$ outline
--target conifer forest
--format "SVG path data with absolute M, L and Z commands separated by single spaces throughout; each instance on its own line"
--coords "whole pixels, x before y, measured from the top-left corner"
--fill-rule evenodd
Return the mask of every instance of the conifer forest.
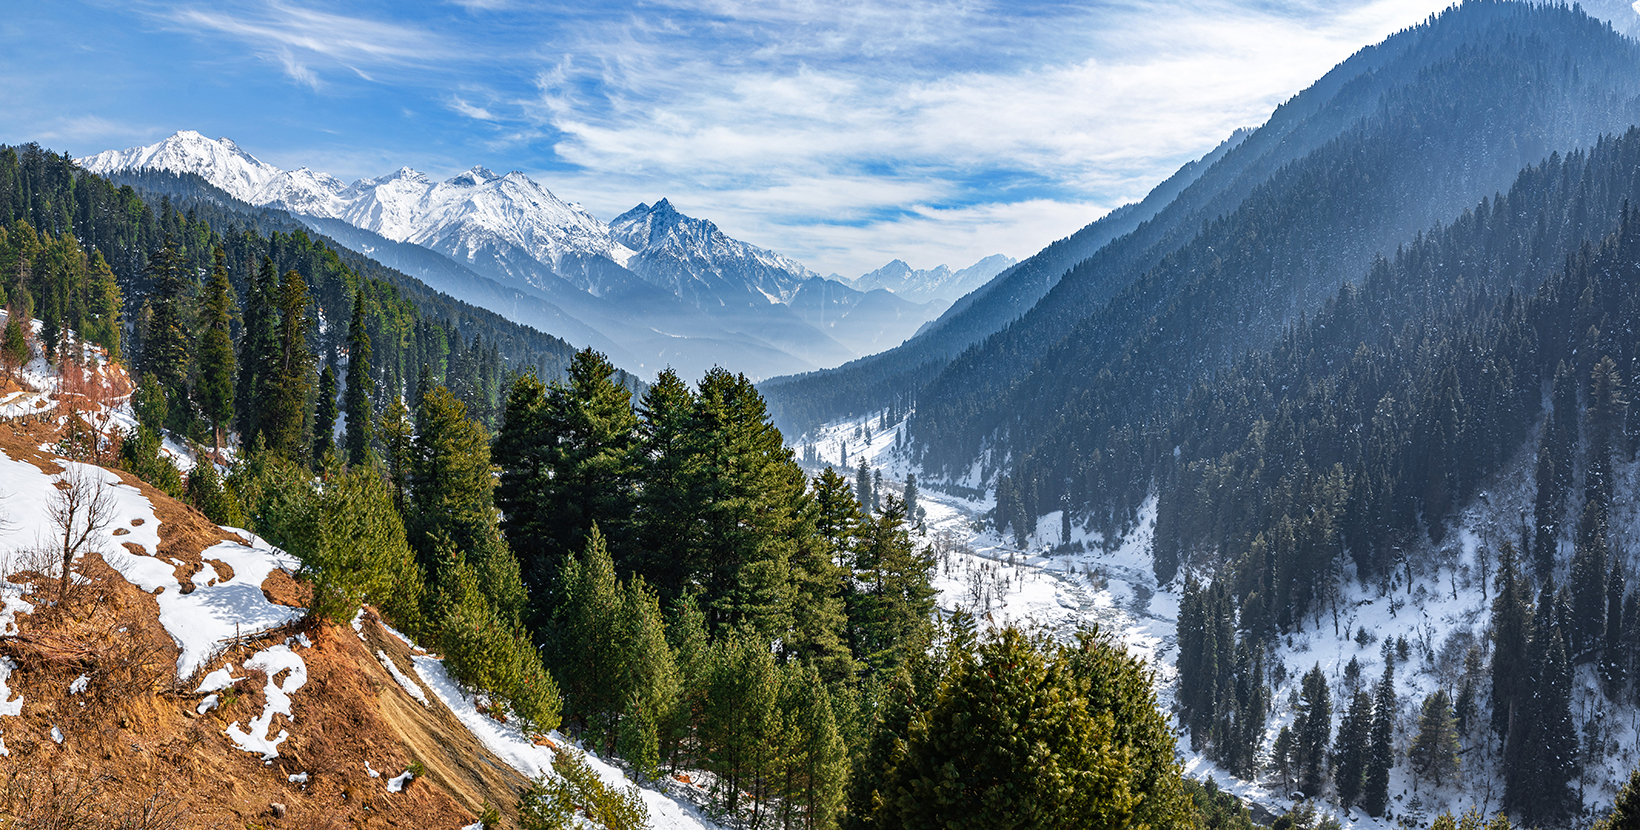
M 475 167 L 439 182 L 411 168 L 355 181 L 269 164 L 233 142 L 184 129 L 156 144 L 90 153 L 23 139 L 0 153 L 0 828 L 407 827 L 639 830 L 1061 830 L 1071 828 L 1640 828 L 1640 5 L 1463 0 L 1366 39 L 1301 90 L 1256 99 L 1257 121 L 1168 159 L 1162 176 L 1112 149 L 1065 176 L 1090 189 L 1160 182 L 1132 199 L 1050 189 L 1039 170 L 1083 158 L 1066 143 L 987 169 L 953 135 L 1030 132 L 1030 108 L 870 131 L 892 157 L 850 160 L 845 178 L 715 194 L 758 179 L 748 116 L 714 104 L 711 128 L 683 143 L 691 89 L 638 96 L 645 59 L 568 59 L 536 73 L 525 104 L 466 80 L 439 86 L 438 106 L 493 131 L 486 152 L 552 151 L 517 162 L 585 185 L 597 168 L 615 194 L 712 149 L 745 153 L 675 183 L 719 216 L 694 219 L 665 197 L 606 220 L 608 196 L 565 202 L 523 172 Z M 739 103 L 793 108 L 787 152 L 854 153 L 847 140 L 796 140 L 805 118 L 901 118 L 1027 49 L 1004 30 L 1068 12 L 934 5 L 941 24 L 857 53 L 914 75 L 896 49 L 962 43 L 965 58 L 884 107 L 855 100 L 875 79 L 819 84 L 827 65 L 733 85 Z M 1023 230 L 941 225 L 959 215 L 1013 223 L 1002 202 L 960 201 L 964 188 L 1002 193 L 1034 223 L 1054 205 L 1080 211 L 1069 236 L 957 270 L 892 262 L 855 280 L 758 245 L 797 226 L 789 201 L 810 199 L 801 250 L 815 261 L 890 235 L 961 252 Z M 807 54 L 809 33 L 764 43 L 793 20 L 822 29 L 820 5 L 800 11 L 672 9 L 621 42 L 719 37 L 687 73 Z M 334 52 L 296 28 L 358 20 L 305 12 L 252 60 L 273 61 L 315 102 L 341 96 Z M 392 53 L 358 49 L 357 83 L 386 86 L 439 57 L 430 35 Z M 1334 11 L 1271 12 L 1235 2 L 1229 18 L 1302 35 L 1342 24 Z M 813 49 L 877 37 L 922 12 L 885 1 Z M 917 205 L 845 205 L 857 182 L 905 182 L 926 175 Z M 512 4 L 458 3 L 440 21 L 521 14 Z M 1157 101 L 1154 124 L 1201 116 L 1202 102 Z M 426 126 L 438 165 L 473 146 Z M 1074 143 L 1121 142 L 1061 112 Z M 996 48 L 953 34 L 983 17 Z M 1096 8 L 1076 25 L 1155 10 Z M 607 12 L 579 9 L 553 24 L 573 28 Z M 1080 73 L 1132 55 L 1085 54 Z

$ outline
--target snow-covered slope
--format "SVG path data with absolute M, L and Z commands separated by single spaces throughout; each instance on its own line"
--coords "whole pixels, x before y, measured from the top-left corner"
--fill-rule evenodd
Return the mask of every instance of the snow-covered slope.
M 878 269 L 863 275 L 851 283 L 857 290 L 866 291 L 879 288 L 885 289 L 913 302 L 943 301 L 948 304 L 969 293 L 1016 263 L 1015 259 L 999 254 L 994 254 L 960 270 L 953 271 L 948 265 L 942 264 L 932 269 L 913 269 L 905 262 L 897 259 Z
M 626 265 L 640 276 L 698 304 L 715 301 L 726 293 L 755 291 L 771 302 L 788 302 L 803 281 L 818 276 L 803 265 L 783 255 L 727 237 L 712 221 L 692 218 L 677 211 L 666 198 L 653 205 L 640 204 L 610 222 L 610 231 L 616 240 L 639 253 Z
M 733 239 L 710 222 L 681 215 L 668 201 L 637 207 L 608 226 L 579 205 L 563 200 L 518 170 L 501 176 L 480 166 L 440 182 L 410 168 L 349 184 L 306 168 L 288 172 L 257 159 L 226 138 L 214 140 L 186 130 L 150 146 L 100 153 L 79 160 L 88 171 L 103 174 L 148 169 L 195 175 L 253 206 L 283 209 L 340 243 L 372 257 L 393 243 L 419 246 L 441 255 L 448 267 L 419 268 L 400 250 L 394 264 L 432 283 L 459 271 L 460 279 L 439 283 L 440 289 L 529 325 L 548 325 L 552 333 L 606 352 L 630 369 L 646 375 L 668 365 L 693 377 L 716 365 L 730 365 L 756 379 L 846 363 L 877 343 L 892 344 L 940 311 L 940 306 L 892 316 L 891 322 L 845 344 L 787 307 L 801 284 L 817 275 L 788 257 Z M 496 292 L 466 271 L 528 296 L 523 303 L 476 299 Z M 520 310 L 544 300 L 562 321 L 551 323 Z

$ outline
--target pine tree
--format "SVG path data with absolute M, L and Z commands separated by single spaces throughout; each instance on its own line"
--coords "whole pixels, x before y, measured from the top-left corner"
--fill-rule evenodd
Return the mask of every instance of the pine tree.
M 413 463 L 414 427 L 410 412 L 402 396 L 394 396 L 378 423 L 376 431 L 383 445 L 388 477 L 393 487 L 395 503 L 402 515 L 407 511 L 411 472 Z
M 1569 586 L 1572 592 L 1571 617 L 1573 624 L 1568 632 L 1572 655 L 1580 655 L 1601 647 L 1606 627 L 1608 556 L 1604 509 L 1598 501 L 1590 500 L 1586 504 L 1580 526 Z
M 614 367 L 599 353 L 585 348 L 573 358 L 566 382 L 544 386 L 531 373 L 518 376 L 509 392 L 502 427 L 494 451 L 503 472 L 495 501 L 505 517 L 504 531 L 518 554 L 533 590 L 548 604 L 553 601 L 547 592 L 560 561 L 580 548 L 593 523 L 599 525 L 623 573 L 633 569 L 630 522 L 637 441 L 637 420 L 630 403 L 630 393 L 613 382 Z
M 323 468 L 335 454 L 334 440 L 335 422 L 339 413 L 337 403 L 337 379 L 332 365 L 327 362 L 319 378 L 317 403 L 314 415 L 314 441 L 312 451 L 313 460 L 316 468 Z
M 908 518 L 912 523 L 920 525 L 921 519 L 919 514 L 918 493 L 915 473 L 908 473 L 907 475 L 903 499 Z
M 620 752 L 644 779 L 658 778 L 661 759 L 661 731 L 669 729 L 681 694 L 681 678 L 668 642 L 657 596 L 640 576 L 632 579 L 625 587 L 616 639 L 623 653 L 622 664 L 623 673 L 618 688 L 623 694 L 624 705 L 620 715 L 618 746 Z
M 718 779 L 715 791 L 721 809 L 730 816 L 743 816 L 746 826 L 760 826 L 779 760 L 780 713 L 778 705 L 779 673 L 765 639 L 745 629 L 736 629 L 714 642 L 709 655 L 699 735 L 704 764 Z M 741 797 L 749 795 L 749 804 Z
M 1294 722 L 1294 748 L 1300 789 L 1308 798 L 1320 794 L 1325 783 L 1325 767 L 1326 751 L 1331 741 L 1331 704 L 1330 693 L 1325 676 L 1318 663 L 1302 678 L 1300 699 Z
M 1437 789 L 1458 770 L 1460 746 L 1450 698 L 1445 690 L 1438 690 L 1426 698 L 1423 704 L 1419 722 L 1419 732 L 1408 753 L 1413 769 L 1420 777 L 1431 781 Z
M 355 293 L 353 312 L 349 330 L 347 355 L 348 360 L 343 410 L 346 417 L 346 428 L 344 449 L 347 463 L 354 466 L 364 465 L 368 461 L 374 420 L 371 400 L 372 386 L 371 371 L 372 346 L 367 326 L 365 292 L 361 289 Z
M 1518 572 L 1518 565 L 1513 545 L 1506 540 L 1501 547 L 1492 616 L 1494 647 L 1491 668 L 1492 730 L 1501 738 L 1507 739 L 1524 703 L 1529 641 L 1531 637 L 1531 606 L 1524 579 Z
M 871 497 L 870 506 L 873 512 L 881 509 L 884 488 L 883 483 L 882 474 L 880 469 L 874 469 L 872 475 Z
M 1347 809 L 1355 804 L 1360 797 L 1364 783 L 1371 736 L 1373 697 L 1365 688 L 1357 688 L 1352 697 L 1349 708 L 1340 725 L 1332 758 L 1334 783 L 1340 805 Z
M 934 609 L 934 592 L 928 583 L 935 564 L 929 552 L 916 549 L 905 526 L 903 503 L 890 495 L 882 511 L 871 515 L 861 526 L 853 577 L 858 591 L 850 595 L 849 618 L 851 651 L 877 675 L 890 675 L 903 662 L 926 648 L 932 634 L 929 619 Z
M 500 536 L 497 513 L 492 500 L 494 480 L 488 435 L 482 426 L 467 418 L 466 407 L 442 385 L 425 394 L 419 411 L 409 470 L 410 490 L 406 524 L 407 536 L 425 568 L 436 573 L 436 565 L 430 558 L 442 538 L 464 555 L 477 575 L 482 592 L 501 620 L 510 626 L 521 622 L 527 598 L 517 563 Z
M 1394 763 L 1394 724 L 1397 706 L 1394 684 L 1394 663 L 1386 659 L 1385 671 L 1376 691 L 1361 804 L 1368 814 L 1377 817 L 1383 815 L 1389 800 L 1389 775 Z
M 188 381 L 193 346 L 188 332 L 184 304 L 190 300 L 189 280 L 185 270 L 186 265 L 174 240 L 168 234 L 165 243 L 150 255 L 148 269 L 155 288 L 149 299 L 152 312 L 144 338 L 141 365 L 143 371 L 155 375 L 170 404 L 169 426 L 182 426 L 189 418 Z
M 277 272 L 271 258 L 264 257 L 257 273 L 251 280 L 243 311 L 243 325 L 238 364 L 239 373 L 235 397 L 242 443 L 247 446 L 256 446 L 258 436 L 267 441 L 266 408 L 274 392 L 275 374 L 279 361 L 278 316 L 276 301 L 279 283 Z
M 860 456 L 855 482 L 856 498 L 864 510 L 870 510 L 875 501 L 871 475 L 867 465 L 865 455 Z
M 1607 582 L 1607 607 L 1599 670 L 1608 699 L 1618 700 L 1628 678 L 1628 657 L 1623 628 L 1623 603 L 1626 590 L 1626 582 L 1622 567 L 1621 560 L 1614 560 Z
M 205 288 L 203 310 L 205 330 L 200 340 L 198 358 L 199 372 L 194 391 L 202 414 L 212 427 L 215 446 L 220 447 L 223 442 L 223 428 L 234 413 L 234 380 L 237 368 L 230 328 L 233 309 L 226 254 L 218 245 L 213 252 L 214 263 L 210 278 Z
M 100 251 L 94 251 L 91 257 L 87 277 L 85 306 L 86 317 L 81 334 L 85 340 L 103 347 L 111 359 L 118 360 L 122 358 L 122 311 L 124 304 L 123 295 L 114 274 Z
M 303 440 L 305 415 L 312 383 L 312 357 L 307 344 L 309 298 L 306 283 L 298 272 L 293 269 L 286 272 L 279 284 L 277 297 L 278 323 L 278 348 L 276 362 L 272 369 L 267 397 L 263 399 L 261 421 L 269 450 L 277 454 L 294 459 L 305 449 Z
M 1192 813 L 1172 759 L 1171 740 L 1163 737 L 1161 746 L 1133 744 L 1112 709 L 1090 697 L 1089 681 L 1061 651 L 1033 644 L 1011 628 L 980 647 L 970 669 L 966 660 L 950 675 L 932 709 L 911 721 L 903 756 L 891 767 L 870 820 L 876 827 L 1002 828 L 1151 826 L 1156 828 L 1189 826 Z M 1146 781 L 1142 772 L 1151 763 L 1159 764 L 1161 775 Z
M 637 567 L 656 587 L 664 601 L 670 603 L 682 595 L 691 576 L 689 557 L 697 530 L 691 489 L 699 473 L 690 443 L 693 399 L 690 389 L 671 369 L 664 370 L 645 392 L 639 406 L 639 446 L 636 476 L 643 482 L 636 495 L 635 548 L 644 558 Z
M 783 728 L 779 769 L 780 824 L 783 828 L 833 828 L 842 811 L 844 790 L 848 777 L 848 753 L 833 712 L 834 704 L 819 674 L 811 664 L 794 662 L 782 667 L 779 706 Z

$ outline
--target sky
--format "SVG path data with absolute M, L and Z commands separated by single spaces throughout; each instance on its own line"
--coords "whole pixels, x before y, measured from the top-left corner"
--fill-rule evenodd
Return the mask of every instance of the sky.
M 12 3 L 0 22 L 0 143 L 36 142 L 76 156 L 153 143 L 182 128 L 231 139 L 264 161 L 289 169 L 305 166 L 349 181 L 409 166 L 441 178 L 479 164 L 500 172 L 520 170 L 607 221 L 636 204 L 667 198 L 683 213 L 715 221 L 728 235 L 793 256 L 818 272 L 856 277 L 897 257 L 918 268 L 962 267 L 995 252 L 1021 259 L 1147 191 L 1184 163 L 1205 154 L 1238 127 L 1259 125 L 1279 104 L 1360 48 L 1437 12 L 1447 0 L 1218 0 L 1135 2 L 932 0 L 632 0 L 628 2 L 213 0 L 207 3 L 107 2 Z

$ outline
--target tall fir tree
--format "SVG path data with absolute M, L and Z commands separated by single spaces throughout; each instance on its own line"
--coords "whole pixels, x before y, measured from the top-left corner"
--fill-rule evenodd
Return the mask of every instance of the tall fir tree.
M 298 271 L 291 269 L 285 273 L 279 284 L 277 298 L 278 324 L 277 360 L 270 377 L 269 395 L 264 399 L 262 420 L 268 448 L 276 454 L 295 459 L 307 449 L 304 439 L 308 401 L 313 385 L 313 359 L 307 343 L 309 294 L 304 280 Z
M 505 518 L 504 529 L 510 544 L 517 551 L 533 592 L 550 605 L 550 585 L 560 562 L 580 548 L 593 523 L 598 524 L 622 572 L 630 572 L 632 490 L 638 422 L 630 404 L 630 393 L 613 382 L 614 368 L 601 354 L 585 348 L 572 359 L 566 382 L 545 386 L 529 372 L 518 376 L 507 396 L 503 425 L 494 448 L 502 473 L 495 499 Z
M 280 353 L 279 347 L 277 298 L 279 283 L 277 270 L 271 258 L 264 257 L 256 273 L 252 276 L 243 309 L 243 324 L 238 365 L 238 379 L 235 396 L 241 440 L 245 446 L 255 446 L 259 436 L 266 444 L 268 425 L 267 408 L 273 394 Z
M 190 302 L 192 293 L 184 259 L 175 241 L 168 234 L 165 243 L 149 256 L 149 275 L 155 288 L 149 297 L 150 313 L 143 341 L 141 368 L 145 372 L 154 374 L 170 405 L 169 426 L 181 427 L 189 420 L 191 408 L 188 393 L 193 346 L 188 327 L 186 303 Z
M 1522 716 L 1527 692 L 1525 681 L 1528 664 L 1528 651 L 1532 633 L 1532 609 L 1524 576 L 1520 573 L 1513 545 L 1506 540 L 1500 549 L 1496 589 L 1492 607 L 1492 626 L 1494 645 L 1490 671 L 1492 708 L 1491 729 L 1501 738 L 1507 739 L 1516 720 Z
M 200 339 L 198 357 L 199 371 L 195 386 L 195 396 L 199 403 L 201 413 L 211 426 L 215 443 L 219 448 L 224 441 L 223 429 L 234 414 L 234 382 L 237 368 L 230 326 L 234 310 L 226 254 L 221 245 L 213 249 L 213 268 L 204 292 L 203 315 L 204 332 Z
M 1361 796 L 1364 783 L 1371 735 L 1373 696 L 1363 687 L 1355 689 L 1348 709 L 1340 725 L 1332 758 L 1333 780 L 1340 805 L 1347 808 L 1354 806 Z
M 1299 788 L 1308 797 L 1314 797 L 1320 793 L 1326 782 L 1326 754 L 1331 742 L 1331 696 L 1326 678 L 1318 663 L 1302 678 L 1299 704 L 1294 721 L 1294 745 Z
M 1395 761 L 1394 726 L 1398 706 L 1394 686 L 1394 662 L 1386 659 L 1384 674 L 1376 689 L 1361 804 L 1368 814 L 1377 817 L 1383 815 L 1389 802 L 1389 777 Z
M 372 346 L 369 334 L 364 290 L 360 288 L 355 295 L 348 336 L 347 357 L 348 361 L 343 409 L 346 419 L 346 428 L 344 448 L 346 463 L 355 466 L 365 465 L 368 461 L 374 422 L 372 403 Z
M 1450 697 L 1444 689 L 1430 694 L 1423 703 L 1419 721 L 1419 731 L 1407 753 L 1415 773 L 1438 788 L 1458 771 L 1460 746 Z
M 334 432 L 339 410 L 337 403 L 338 386 L 333 364 L 326 362 L 319 378 L 314 416 L 314 437 L 312 455 L 315 468 L 321 468 L 335 457 Z

